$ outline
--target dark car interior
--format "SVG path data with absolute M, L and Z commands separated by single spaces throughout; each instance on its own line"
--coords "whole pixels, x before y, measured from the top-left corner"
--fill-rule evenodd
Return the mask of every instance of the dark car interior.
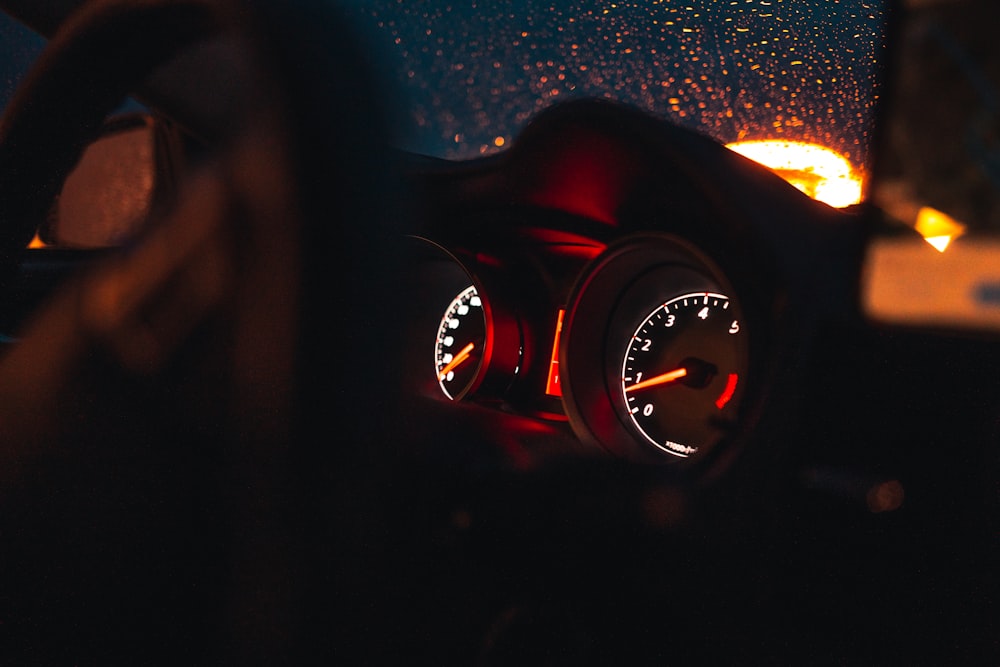
M 920 319 L 932 282 L 948 282 L 939 257 L 973 257 L 992 267 L 988 221 L 939 254 L 900 215 L 897 182 L 921 164 L 914 132 L 915 85 L 905 65 L 921 35 L 952 54 L 948 18 L 991 12 L 982 2 L 892 4 L 885 105 L 879 109 L 871 194 L 861 203 L 834 209 L 702 132 L 619 100 L 581 95 L 532 112 L 524 127 L 474 158 L 448 159 L 398 147 L 406 99 L 350 12 L 323 2 L 179 0 L 1 1 L 5 14 L 46 38 L 0 118 L 0 566 L 0 661 L 5 664 L 184 663 L 567 665 L 592 664 L 996 664 L 1000 658 L 1000 382 L 990 277 L 977 278 L 982 317 Z M 989 172 L 979 171 L 927 200 L 970 219 L 989 208 Z M 975 90 L 988 93 L 998 55 L 980 40 L 970 52 Z M 971 114 L 973 155 L 990 157 L 997 116 Z

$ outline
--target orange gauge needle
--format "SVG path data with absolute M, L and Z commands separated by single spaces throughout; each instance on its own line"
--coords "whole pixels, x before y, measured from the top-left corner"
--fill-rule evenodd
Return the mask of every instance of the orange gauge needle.
M 448 373 L 454 369 L 469 358 L 470 354 L 474 348 L 474 343 L 470 342 L 440 371 L 438 377 L 439 381 L 444 380 Z
M 682 367 L 645 380 L 644 380 L 628 387 L 623 390 L 627 393 L 629 392 L 676 381 L 685 377 L 688 375 L 688 370 Z

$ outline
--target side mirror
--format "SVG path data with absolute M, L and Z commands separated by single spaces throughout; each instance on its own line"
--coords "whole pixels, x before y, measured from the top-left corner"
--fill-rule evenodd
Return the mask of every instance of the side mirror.
M 115 118 L 109 121 L 102 135 L 87 148 L 77 165 L 67 179 L 48 219 L 39 230 L 39 239 L 46 245 L 81 248 L 106 248 L 120 245 L 136 235 L 149 215 L 161 188 L 165 153 L 162 129 L 152 117 L 144 114 L 135 114 Z

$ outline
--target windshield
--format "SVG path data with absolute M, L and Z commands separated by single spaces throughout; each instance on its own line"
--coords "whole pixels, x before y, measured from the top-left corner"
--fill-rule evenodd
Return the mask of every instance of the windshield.
M 361 0 L 361 11 L 375 21 L 388 45 L 400 86 L 409 95 L 412 123 L 408 149 L 461 160 L 501 149 L 538 110 L 568 97 L 597 96 L 633 104 L 730 144 L 778 139 L 780 146 L 744 143 L 742 152 L 803 181 L 796 185 L 808 189 L 816 161 L 840 157 L 859 186 L 867 165 L 875 105 L 881 86 L 880 60 L 885 38 L 886 9 L 876 0 L 696 0 L 621 2 L 568 0 L 444 3 L 421 1 Z M 788 141 L 810 144 L 812 166 L 789 161 Z

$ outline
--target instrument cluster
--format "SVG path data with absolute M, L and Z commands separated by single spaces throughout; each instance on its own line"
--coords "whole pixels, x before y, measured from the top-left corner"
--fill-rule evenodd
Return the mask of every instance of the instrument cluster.
M 412 238 L 413 251 L 422 256 L 416 273 L 425 313 L 409 338 L 414 346 L 410 371 L 421 394 L 437 400 L 483 404 L 544 419 L 566 422 L 584 446 L 601 449 L 630 460 L 686 466 L 712 459 L 714 449 L 741 426 L 741 405 L 751 383 L 749 354 L 753 325 L 748 323 L 735 288 L 712 260 L 680 238 L 659 232 L 628 236 L 588 259 L 577 257 L 575 275 L 550 276 L 540 271 L 533 276 L 524 268 L 507 274 L 501 257 L 488 264 L 473 256 L 465 260 L 428 239 Z M 543 267 L 547 258 L 563 260 L 577 248 L 554 244 L 520 249 L 526 254 L 537 253 Z M 505 298 L 497 286 L 506 282 L 524 286 L 518 299 Z M 529 316 L 544 311 L 548 303 L 548 317 Z M 568 291 L 554 286 L 571 283 Z
M 557 107 L 531 125 L 508 152 L 470 165 L 422 164 L 410 174 L 422 213 L 407 242 L 414 260 L 413 281 L 405 291 L 410 305 L 406 375 L 411 393 L 457 407 L 470 405 L 568 430 L 581 453 L 600 453 L 698 476 L 730 460 L 748 440 L 776 380 L 775 348 L 788 349 L 798 325 L 817 315 L 816 305 L 831 303 L 798 281 L 783 280 L 784 264 L 802 261 L 819 243 L 814 234 L 839 213 L 809 200 L 777 177 L 706 138 L 611 105 L 592 103 Z M 807 244 L 790 253 L 785 246 L 804 230 Z M 739 190 L 753 192 L 735 208 Z

